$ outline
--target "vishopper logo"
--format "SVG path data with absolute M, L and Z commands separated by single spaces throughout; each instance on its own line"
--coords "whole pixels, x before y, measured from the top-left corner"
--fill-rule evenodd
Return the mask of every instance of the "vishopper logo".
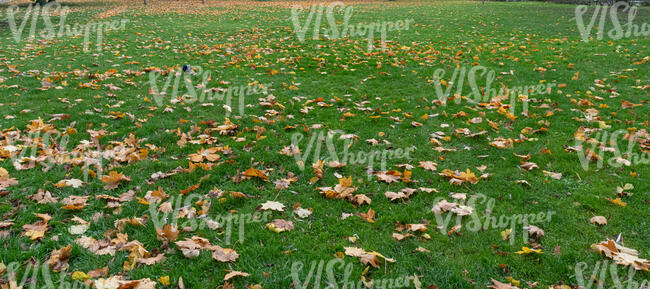
M 613 286 L 607 288 L 624 289 L 650 289 L 650 283 L 647 279 L 640 282 L 640 283 L 634 280 L 634 278 L 636 271 L 633 266 L 629 266 L 628 272 L 624 279 L 619 274 L 619 265 L 613 262 L 610 263 L 609 260 L 596 262 L 592 270 L 587 262 L 580 262 L 575 265 L 575 278 L 578 284 L 578 288 L 585 289 L 601 289 L 606 288 L 607 284 L 612 284 Z
M 605 35 L 605 28 L 610 25 L 614 27 L 607 32 L 607 36 L 614 40 L 618 40 L 624 38 L 644 36 L 650 35 L 650 24 L 641 22 L 641 26 L 634 23 L 638 8 L 629 6 L 627 2 L 620 1 L 611 6 L 595 6 L 593 13 L 590 18 L 588 24 L 585 24 L 584 15 L 589 11 L 589 7 L 584 5 L 577 6 L 575 10 L 575 18 L 581 38 L 584 42 L 588 42 L 593 39 L 591 35 L 594 26 L 599 27 L 595 39 L 602 40 Z M 622 25 L 619 19 L 619 11 L 627 12 L 627 23 Z M 607 23 L 608 14 L 612 24 L 606 25 Z M 599 23 L 596 25 L 596 20 Z
M 337 39 L 343 39 L 347 37 L 366 37 L 367 41 L 367 48 L 368 52 L 372 51 L 375 47 L 375 33 L 380 34 L 380 45 L 382 51 L 386 50 L 387 32 L 405 30 L 409 29 L 414 20 L 412 19 L 394 21 L 388 21 L 364 23 L 359 23 L 355 25 L 350 25 L 354 7 L 352 6 L 347 6 L 342 2 L 332 2 L 326 8 L 323 2 L 318 5 L 312 5 L 304 23 L 301 26 L 300 19 L 304 8 L 299 5 L 293 5 L 290 18 L 293 24 L 295 32 L 300 42 L 304 42 L 308 30 L 312 27 L 312 39 L 316 40 L 320 39 L 321 23 L 324 12 L 329 26 L 322 35 L 329 40 Z M 340 22 L 336 18 L 336 14 L 343 11 L 343 24 L 339 26 Z M 313 25 L 311 21 L 315 21 Z
M 186 65 L 181 68 L 177 67 L 173 67 L 167 70 L 153 70 L 149 72 L 150 95 L 152 94 L 155 104 L 161 106 L 166 103 L 164 97 L 169 97 L 169 103 L 174 104 L 182 101 L 190 103 L 195 102 L 203 103 L 214 101 L 224 101 L 223 107 L 226 111 L 226 117 L 231 115 L 233 104 L 233 97 L 237 97 L 237 112 L 239 116 L 243 116 L 245 111 L 246 103 L 246 98 L 255 95 L 267 95 L 271 84 L 269 83 L 263 84 L 255 82 L 244 85 L 230 85 L 226 82 L 220 82 L 228 87 L 220 88 L 216 87 L 208 88 L 209 83 L 212 79 L 212 71 L 208 70 L 204 70 L 199 66 L 193 69 L 190 65 Z M 163 81 L 161 88 L 158 85 L 160 76 L 167 77 Z M 200 81 L 195 87 L 193 78 L 198 78 Z M 186 90 L 180 90 L 183 86 Z
M 7 8 L 7 19 L 15 41 L 20 42 L 23 38 L 24 31 L 28 22 L 31 22 L 27 39 L 30 41 L 40 38 L 46 40 L 51 40 L 55 38 L 83 36 L 83 52 L 90 52 L 91 34 L 96 33 L 96 47 L 98 51 L 102 51 L 103 47 L 103 32 L 108 31 L 125 30 L 125 25 L 131 20 L 125 19 L 101 22 L 91 22 L 84 24 L 76 23 L 72 25 L 66 24 L 66 20 L 69 12 L 69 8 L 63 6 L 55 1 L 41 7 L 39 4 L 33 5 L 26 7 L 20 23 L 17 23 L 17 17 L 20 12 L 20 7 L 13 5 Z M 57 15 L 60 15 L 58 24 L 54 24 L 50 18 L 52 12 Z M 39 19 L 42 17 L 44 28 L 39 30 Z
M 55 289 L 78 289 L 85 288 L 90 289 L 91 287 L 86 285 L 80 281 L 66 281 L 66 271 L 60 271 L 57 281 L 52 276 L 49 265 L 45 263 L 41 265 L 38 262 L 34 264 L 30 263 L 24 266 L 17 262 L 11 262 L 6 268 L 9 284 L 9 288 L 36 289 L 36 288 Z M 20 280 L 17 279 L 20 273 L 22 273 Z
M 44 132 L 36 131 L 23 135 L 21 139 L 22 143 L 18 142 L 18 134 L 11 135 L 6 141 L 7 145 L 2 146 L 0 150 L 7 153 L 10 157 L 12 163 L 16 169 L 20 170 L 33 168 L 38 165 L 42 166 L 42 171 L 48 171 L 57 164 L 55 154 L 47 152 L 66 152 L 69 141 L 69 135 L 63 135 L 59 132 Z
M 291 276 L 293 283 L 293 287 L 297 289 L 303 289 L 310 288 L 319 289 L 322 284 L 327 285 L 323 288 L 336 289 L 347 289 L 398 288 L 408 288 L 410 284 L 410 276 L 406 275 L 395 278 L 389 278 L 369 280 L 364 277 L 357 281 L 351 280 L 353 265 L 352 263 L 346 263 L 344 260 L 335 258 L 326 262 L 326 260 L 312 261 L 308 272 L 306 272 L 307 275 L 302 282 L 301 279 L 302 272 L 306 265 L 301 261 L 292 262 L 291 272 Z M 343 279 L 337 279 L 336 276 L 342 273 Z M 326 273 L 326 280 L 323 280 L 323 273 Z
M 483 102 L 488 102 L 493 99 L 498 100 L 510 99 L 510 114 L 514 116 L 516 113 L 517 102 L 522 101 L 522 115 L 528 115 L 528 97 L 532 95 L 541 95 L 545 94 L 550 95 L 556 83 L 519 86 L 508 88 L 502 86 L 497 93 L 497 89 L 492 87 L 495 83 L 496 77 L 496 71 L 483 66 L 477 65 L 470 68 L 457 66 L 449 76 L 447 73 L 449 71 L 441 68 L 435 70 L 431 81 L 435 90 L 435 95 L 440 105 L 445 106 L 452 97 L 455 104 L 459 104 L 464 99 L 471 103 L 476 104 Z M 462 96 L 466 80 L 471 92 L 466 96 Z M 480 83 L 485 83 L 484 87 L 480 86 Z M 456 91 L 453 95 L 452 93 L 455 86 Z
M 269 221 L 271 217 L 271 211 L 266 211 L 262 213 L 256 212 L 252 214 L 248 213 L 244 214 L 237 213 L 237 214 L 230 213 L 211 217 L 206 214 L 209 210 L 211 205 L 208 197 L 200 194 L 188 194 L 190 195 L 173 196 L 168 200 L 164 202 L 151 201 L 149 205 L 149 210 L 154 227 L 157 232 L 164 229 L 168 225 L 172 228 L 179 229 L 185 231 L 194 231 L 206 229 L 206 227 L 212 230 L 223 229 L 224 241 L 225 246 L 233 243 L 233 225 L 237 226 L 237 238 L 236 242 L 241 243 L 245 242 L 245 225 L 248 224 L 260 223 Z M 200 205 L 200 209 L 203 214 L 199 215 L 194 207 Z
M 39 165 L 43 171 L 48 171 L 57 165 L 73 164 L 82 166 L 84 181 L 88 181 L 89 175 L 96 178 L 101 179 L 103 175 L 103 154 L 101 150 L 96 151 L 83 149 L 83 144 L 68 152 L 69 138 L 69 134 L 62 134 L 58 131 L 50 132 L 43 132 L 37 131 L 27 133 L 21 136 L 20 132 L 7 132 L 6 139 L 0 142 L 0 159 L 8 157 L 16 170 L 26 170 L 35 168 Z
M 556 214 L 556 211 L 550 210 L 538 213 L 492 216 L 492 212 L 496 202 L 496 200 L 480 193 L 468 197 L 464 194 L 453 194 L 452 192 L 451 196 L 456 201 L 450 202 L 441 197 L 435 198 L 432 210 L 435 216 L 437 227 L 441 233 L 450 235 L 454 233 L 460 232 L 461 228 L 471 232 L 477 232 L 492 229 L 505 230 L 504 239 L 509 238 L 510 244 L 514 245 L 517 232 L 520 227 L 523 241 L 528 243 L 530 234 L 536 234 L 538 227 L 531 225 L 534 224 L 547 223 L 551 221 L 552 215 Z M 485 204 L 484 215 L 479 215 L 478 204 Z M 463 218 L 467 216 L 471 219 L 463 225 Z M 452 227 L 452 219 L 456 216 L 455 224 Z
M 375 164 L 379 164 L 379 171 L 386 171 L 387 165 L 387 161 L 392 159 L 403 160 L 409 160 L 411 150 L 402 148 L 390 149 L 382 149 L 366 151 L 351 151 L 352 147 L 359 137 L 352 134 L 346 134 L 340 130 L 331 130 L 326 133 L 323 130 L 312 134 L 309 140 L 303 143 L 305 135 L 301 133 L 294 133 L 291 137 L 291 146 L 284 149 L 281 153 L 294 157 L 295 161 L 299 166 L 300 170 L 304 170 L 306 162 L 311 164 L 323 159 L 324 164 L 332 166 L 345 165 L 367 165 L 368 171 L 374 171 Z M 326 153 L 322 153 L 323 143 L 326 148 Z M 342 151 L 336 148 L 342 146 Z M 367 177 L 373 177 L 370 172 Z
M 579 160 L 582 167 L 585 171 L 589 170 L 592 163 L 595 162 L 597 170 L 603 168 L 605 163 L 614 168 L 619 168 L 623 166 L 633 166 L 641 164 L 650 164 L 650 134 L 644 130 L 637 131 L 635 130 L 631 131 L 620 129 L 613 132 L 597 130 L 595 134 L 591 135 L 594 130 L 581 128 L 575 135 L 576 142 L 576 146 L 568 149 L 577 151 Z M 627 140 L 627 146 L 619 146 L 621 140 Z M 625 147 L 625 151 L 620 148 Z

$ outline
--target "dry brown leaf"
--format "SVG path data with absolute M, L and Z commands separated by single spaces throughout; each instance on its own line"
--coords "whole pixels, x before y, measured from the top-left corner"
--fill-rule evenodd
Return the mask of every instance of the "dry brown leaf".
M 168 241 L 172 242 L 176 240 L 178 238 L 179 232 L 176 225 L 174 224 L 173 226 L 169 224 L 166 224 L 162 229 L 160 228 L 156 228 L 157 234 L 158 239 L 162 240 L 165 239 Z
M 103 188 L 107 190 L 112 190 L 117 188 L 123 180 L 124 181 L 131 181 L 130 177 L 126 176 L 122 173 L 118 173 L 114 171 L 110 171 L 108 175 L 104 175 L 101 179 L 102 183 L 103 182 L 107 184 Z
M 239 271 L 232 271 L 225 275 L 224 280 L 225 281 L 226 281 L 234 277 L 239 276 L 244 277 L 248 277 L 249 275 L 248 273 Z
M 638 255 L 638 251 L 633 249 L 624 247 L 618 244 L 611 240 L 607 240 L 602 242 L 598 244 L 593 244 L 592 248 L 600 253 L 604 253 L 608 257 L 614 260 L 617 264 L 627 266 L 631 266 L 637 270 L 650 271 L 650 263 L 648 260 L 639 258 Z
M 398 182 L 400 179 L 402 175 L 400 172 L 393 170 L 389 171 L 383 172 L 378 172 L 377 175 L 378 179 L 385 182 L 389 184 L 394 182 Z
M 286 231 L 290 231 L 294 229 L 294 227 L 293 222 L 285 220 L 280 219 L 276 219 L 272 222 L 266 225 L 270 230 L 275 232 L 278 233 Z
M 283 212 L 285 207 L 282 203 L 274 201 L 268 201 L 263 204 L 262 205 L 261 210 L 274 210 L 279 212 Z
M 494 279 L 491 279 L 493 285 L 488 286 L 488 288 L 499 289 L 520 289 L 519 287 L 513 286 L 509 284 L 499 282 Z
M 260 170 L 252 168 L 248 168 L 243 174 L 245 176 L 250 178 L 255 177 L 261 178 L 262 179 L 266 181 L 268 178 L 264 172 Z
M 216 248 L 212 256 L 214 259 L 220 262 L 233 262 L 237 260 L 239 256 L 239 255 L 235 250 L 228 248 L 223 248 L 219 246 L 216 246 Z
M 603 216 L 595 216 L 591 218 L 589 222 L 593 224 L 604 225 L 608 224 L 607 223 L 607 219 Z
M 68 262 L 70 257 L 72 247 L 70 244 L 58 250 L 53 250 L 47 262 L 51 271 L 55 272 L 60 272 L 67 269 L 69 266 Z
M 528 231 L 532 236 L 538 237 L 536 238 L 543 237 L 545 233 L 543 230 L 536 226 L 533 225 L 529 225 L 523 228 Z
M 437 170 L 437 164 L 431 161 L 420 161 L 418 166 L 426 170 L 435 171 Z

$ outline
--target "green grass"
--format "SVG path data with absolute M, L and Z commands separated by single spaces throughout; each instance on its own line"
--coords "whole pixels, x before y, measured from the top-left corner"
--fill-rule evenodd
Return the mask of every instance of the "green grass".
M 0 23 L 0 78 L 1 129 L 22 129 L 33 119 L 50 120 L 50 114 L 65 113 L 72 117 L 51 123 L 62 131 L 73 123 L 78 132 L 70 137 L 69 149 L 90 138 L 87 129 L 109 131 L 100 141 L 102 147 L 132 134 L 166 151 L 151 152 L 148 159 L 111 168 L 132 178 L 114 191 L 104 191 L 102 181 L 91 178 L 83 188 L 57 188 L 52 185 L 63 178 L 84 178 L 80 167 L 58 166 L 44 173 L 38 168 L 18 172 L 7 159 L 0 163 L 20 183 L 8 188 L 8 194 L 0 198 L 0 214 L 16 223 L 0 241 L 0 262 L 46 261 L 52 250 L 74 244 L 67 276 L 108 266 L 110 275 L 122 274 L 129 279 L 171 277 L 172 286 L 181 278 L 187 288 L 212 288 L 222 285 L 227 269 L 251 273 L 250 277 L 232 279 L 237 289 L 255 283 L 267 288 L 290 288 L 292 262 L 328 261 L 348 246 L 357 246 L 398 260 L 367 272 L 373 280 L 417 274 L 424 287 L 435 283 L 441 288 L 484 288 L 492 278 L 504 282 L 509 275 L 527 288 L 526 282 L 539 282 L 539 289 L 555 284 L 577 284 L 573 266 L 584 261 L 592 267 L 606 258 L 590 249 L 590 245 L 622 234 L 625 246 L 638 250 L 641 258 L 650 258 L 648 164 L 582 170 L 577 154 L 564 151 L 566 145 L 573 146 L 577 127 L 599 127 L 597 122 L 580 122 L 586 108 L 570 100 L 589 99 L 612 131 L 629 128 L 648 129 L 648 90 L 637 88 L 649 85 L 648 36 L 582 42 L 574 17 L 574 6 L 539 3 L 429 2 L 355 5 L 351 23 L 414 19 L 410 30 L 389 32 L 389 52 L 367 52 L 364 38 L 298 41 L 291 25 L 289 8 L 232 6 L 206 8 L 209 13 L 144 12 L 137 7 L 103 20 L 93 16 L 114 4 L 88 5 L 62 2 L 75 8 L 66 23 L 128 19 L 126 30 L 105 32 L 103 51 L 82 52 L 83 38 L 58 38 L 49 43 L 14 42 L 9 27 Z M 294 221 L 295 230 L 278 234 L 267 229 L 264 223 L 245 224 L 245 242 L 224 245 L 220 229 L 181 233 L 180 239 L 198 235 L 224 247 L 234 248 L 241 256 L 235 263 L 219 263 L 205 250 L 195 259 L 185 258 L 175 246 L 158 241 L 151 220 L 143 227 L 128 225 L 124 231 L 130 240 L 139 240 L 150 252 L 160 248 L 167 258 L 164 263 L 122 271 L 129 252 L 119 251 L 113 256 L 97 256 L 76 244 L 67 230 L 74 215 L 90 222 L 97 211 L 106 215 L 92 224 L 85 235 L 100 239 L 119 219 L 148 214 L 148 207 L 134 200 L 124 204 L 118 214 L 106 208 L 106 201 L 91 197 L 83 211 L 62 211 L 61 204 L 40 205 L 28 198 L 42 187 L 61 199 L 71 195 L 119 195 L 133 188 L 138 198 L 159 186 L 174 197 L 209 174 L 194 193 L 207 194 L 212 187 L 252 195 L 244 199 L 212 200 L 211 217 L 229 212 L 254 213 L 266 200 L 276 200 L 288 206 L 284 213 L 274 212 L 272 217 Z M 229 119 L 241 126 L 237 136 L 217 136 L 218 144 L 231 146 L 233 153 L 212 170 L 178 174 L 150 185 L 145 182 L 154 172 L 189 166 L 186 156 L 210 145 L 177 145 L 176 129 L 188 133 L 194 125 L 206 129 L 205 120 L 223 123 L 226 113 L 220 101 L 211 106 L 175 104 L 173 113 L 150 108 L 149 75 L 127 76 L 125 70 L 143 71 L 147 67 L 171 67 L 185 64 L 213 71 L 210 86 L 219 86 L 220 80 L 243 86 L 254 81 L 273 84 L 269 90 L 285 108 L 273 107 L 280 114 L 266 116 L 272 123 L 258 122 L 268 108 L 258 105 L 258 95 L 246 97 L 245 117 Z M 412 178 L 420 183 L 385 183 L 367 177 L 365 165 L 349 165 L 340 169 L 326 168 L 323 180 L 311 185 L 313 157 L 308 158 L 303 172 L 292 158 L 277 153 L 290 144 L 293 133 L 302 132 L 306 140 L 330 129 L 360 136 L 350 152 L 395 148 L 413 148 L 408 159 L 388 159 L 388 170 L 406 162 L 415 166 Z M 540 241 L 543 255 L 521 255 L 514 253 L 527 245 L 519 236 L 513 245 L 501 239 L 501 228 L 450 236 L 438 232 L 431 209 L 437 196 L 449 198 L 449 192 L 486 195 L 495 199 L 494 216 L 556 211 L 550 222 L 537 225 L 547 233 Z M 449 76 L 456 66 L 471 68 L 475 63 L 497 71 L 498 82 L 510 87 L 546 83 L 567 84 L 549 95 L 535 96 L 540 102 L 531 104 L 531 118 L 522 116 L 512 121 L 494 111 L 463 102 L 440 107 L 430 105 L 437 98 L 431 80 L 435 69 L 444 68 Z M 315 188 L 337 184 L 335 172 L 352 177 L 354 186 L 372 199 L 372 204 L 356 207 L 344 200 L 326 199 Z M 419 160 L 438 162 L 438 171 L 472 169 L 485 164 L 491 176 L 475 184 L 452 185 L 441 175 L 417 168 Z M 430 223 L 427 232 L 432 239 L 412 238 L 397 242 L 391 236 L 397 223 Z M 21 235 L 23 225 L 38 221 L 32 213 L 51 214 L 50 229 L 42 241 L 32 241 Z M 548 132 L 527 136 L 538 140 L 516 143 L 513 149 L 498 149 L 488 144 L 494 137 L 517 138 L 523 128 L 548 128 Z M 434 187 L 441 193 L 418 192 L 407 201 L 391 202 L 382 194 L 406 187 Z M 256 179 L 235 183 L 230 177 L 251 167 L 274 169 L 267 183 Z M 74 69 L 100 75 L 113 68 L 120 72 L 98 82 L 100 89 L 78 87 L 92 78 L 74 75 Z M 616 187 L 629 183 L 635 186 L 625 208 L 606 201 L 615 197 Z M 436 152 L 429 141 L 429 134 L 443 130 L 451 139 L 442 143 L 456 152 Z M 295 97 L 323 98 L 331 107 L 315 107 L 307 114 L 300 112 L 306 100 L 296 101 Z M 519 169 L 520 159 L 512 153 L 528 154 L 540 168 L 527 173 Z M 377 212 L 375 224 L 353 216 L 341 221 L 341 213 L 362 213 L 371 208 Z M 286 177 L 287 171 L 296 174 L 298 181 L 280 191 L 271 182 Z M 116 120 L 104 117 L 112 110 L 148 120 L 137 127 L 127 116 Z M 295 203 L 314 211 L 307 219 L 295 219 L 290 207 Z M 344 261 L 353 264 L 352 279 L 358 280 L 365 267 L 357 258 L 345 257 Z M 44 77 L 66 75 L 52 84 L 63 89 L 38 90 Z M 488 134 L 470 139 L 454 133 L 455 128 L 469 128 L 472 133 L 487 129 Z M 650 23 L 650 9 L 641 8 L 634 23 Z M 599 228 L 588 221 L 595 215 L 607 216 L 608 224 Z M 285 126 L 322 124 L 326 127 L 305 132 L 301 126 L 289 131 Z M 543 170 L 563 173 L 561 181 L 544 176 Z M 621 99 L 642 105 L 631 109 L 621 109 Z M 372 147 L 364 141 L 373 138 L 391 142 Z M 255 126 L 265 127 L 264 139 L 256 139 Z M 611 99 L 606 89 L 615 87 L 620 96 Z M 486 124 L 486 118 L 499 124 L 498 132 Z M 649 279 L 648 272 L 638 272 L 635 280 Z M 123 89 L 111 92 L 104 84 L 111 83 Z M 467 120 L 481 115 L 483 123 L 473 124 Z M 515 184 L 516 179 L 529 181 L 530 187 Z M 354 245 L 345 238 L 354 235 L 360 239 Z M 354 109 L 363 100 L 368 111 Z M 421 245 L 431 253 L 412 252 Z M 599 88 L 593 82 L 601 79 L 607 87 Z M 23 74 L 11 72 L 6 65 L 12 65 Z M 440 114 L 422 121 L 422 114 Z M 337 141 L 339 155 L 344 149 L 342 141 Z M 467 117 L 451 117 L 462 110 Z M 308 268 L 301 271 L 300 280 L 305 279 Z M 412 120 L 424 124 L 418 128 L 411 125 Z M 466 83 L 462 94 L 471 92 Z M 348 110 L 356 116 L 343 117 Z M 541 154 L 547 147 L 553 154 Z

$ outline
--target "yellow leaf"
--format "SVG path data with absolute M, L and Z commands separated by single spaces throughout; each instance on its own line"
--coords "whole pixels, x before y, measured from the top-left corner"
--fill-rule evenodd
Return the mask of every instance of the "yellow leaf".
M 618 205 L 622 207 L 623 207 L 627 206 L 627 202 L 626 204 L 625 202 L 620 199 L 622 198 L 618 198 L 614 199 L 607 199 L 612 203 Z
M 503 240 L 507 240 L 509 237 L 512 231 L 512 229 L 507 229 L 505 230 L 500 233 Z
M 517 280 L 510 276 L 506 278 L 508 281 L 509 282 L 514 286 L 520 286 L 520 281 Z
M 170 278 L 167 274 L 166 276 L 159 277 L 158 280 L 158 281 L 160 284 L 165 286 L 170 285 Z
M 281 233 L 282 232 L 286 230 L 284 228 L 280 228 L 276 227 L 273 223 L 269 223 L 265 225 L 267 226 L 266 227 L 270 230 L 277 233 Z
M 541 254 L 543 253 L 541 249 L 531 249 L 529 248 L 524 246 L 521 251 L 518 251 L 515 253 L 520 254 L 530 254 L 534 253 Z
M 77 271 L 73 273 L 71 278 L 73 279 L 71 280 L 81 280 L 90 279 L 93 277 L 85 273 L 80 271 Z

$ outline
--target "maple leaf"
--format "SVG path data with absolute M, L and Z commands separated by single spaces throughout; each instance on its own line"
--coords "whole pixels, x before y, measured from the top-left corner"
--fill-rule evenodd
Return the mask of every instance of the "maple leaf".
M 120 232 L 124 231 L 124 230 L 128 224 L 130 224 L 136 226 L 144 226 L 144 223 L 148 220 L 144 218 L 133 217 L 131 218 L 127 218 L 119 219 L 115 221 L 115 226 Z
M 412 172 L 407 170 L 404 170 L 404 172 L 401 178 L 402 181 L 406 183 L 412 182 L 410 178 L 411 178 Z
M 40 239 L 44 237 L 47 230 L 48 230 L 48 226 L 47 223 L 37 222 L 39 223 L 23 225 L 25 226 L 21 227 L 26 231 L 22 234 L 25 236 L 30 237 L 31 240 L 36 240 Z
M 345 255 L 353 257 L 361 257 L 362 255 L 366 254 L 366 251 L 364 249 L 355 247 L 344 247 L 345 251 Z
M 512 232 L 512 229 L 507 229 L 501 232 L 500 233 L 501 237 L 503 240 L 507 240 L 510 236 Z
M 342 163 L 338 161 L 329 161 L 327 164 L 328 167 L 333 168 L 339 168 L 344 167 L 348 164 L 345 163 Z
M 73 235 L 79 235 L 83 234 L 89 229 L 90 225 L 88 224 L 82 224 L 80 225 L 75 225 L 71 226 L 68 228 L 68 232 Z
M 179 232 L 175 224 L 174 226 L 167 224 L 162 229 L 160 228 L 156 228 L 157 234 L 158 239 L 165 239 L 171 242 L 175 241 L 178 238 Z
M 248 273 L 239 271 L 230 271 L 229 273 L 224 276 L 224 281 L 226 281 L 234 277 L 239 276 L 244 277 L 248 277 L 249 275 Z
M 93 253 L 99 255 L 109 255 L 113 256 L 116 251 L 116 247 L 112 244 L 122 244 L 126 243 L 125 236 L 123 239 L 119 239 L 119 237 L 112 241 L 103 240 L 99 241 L 87 236 L 83 236 L 75 240 L 75 243 L 82 247 L 87 249 Z M 120 234 L 124 236 L 124 234 Z
M 279 212 L 283 212 L 285 207 L 282 203 L 274 201 L 268 201 L 263 204 L 262 205 L 260 209 L 263 210 L 274 210 Z
M 543 174 L 557 180 L 561 180 L 562 178 L 562 173 L 551 172 L 544 170 L 543 169 Z
M 293 212 L 301 218 L 305 218 L 309 217 L 312 213 L 312 211 L 308 209 L 303 209 L 305 208 L 298 207 L 298 208 L 293 211 Z
M 104 188 L 104 189 L 108 190 L 112 190 L 117 188 L 119 185 L 121 181 L 131 181 L 130 177 L 126 176 L 122 173 L 118 173 L 114 171 L 110 171 L 108 175 L 104 175 L 101 179 L 101 181 L 107 184 Z
M 501 149 L 506 149 L 513 148 L 513 144 L 514 142 L 511 138 L 505 139 L 500 137 L 498 138 L 497 138 L 493 141 L 489 143 L 492 146 Z
M 460 216 L 472 215 L 474 209 L 472 207 L 463 205 L 458 205 L 458 206 L 453 208 L 450 210 L 451 212 Z
M 0 189 L 4 189 L 10 186 L 18 184 L 18 181 L 14 178 L 10 178 L 7 170 L 1 167 L 0 168 Z
M 584 152 L 584 157 L 590 161 L 597 161 L 603 158 L 600 156 L 592 150 L 590 148 L 586 148 Z
M 493 285 L 488 286 L 488 288 L 499 289 L 520 289 L 519 287 L 513 286 L 509 284 L 500 282 L 495 280 L 496 279 L 491 279 Z
M 360 260 L 363 264 L 368 265 L 370 265 L 378 269 L 381 262 L 377 256 L 372 254 L 362 254 L 364 255 L 360 256 Z
M 92 279 L 93 277 L 83 272 L 79 271 L 74 271 L 71 277 L 72 280 L 81 280 Z
M 67 269 L 69 267 L 68 263 L 72 247 L 70 244 L 57 250 L 53 250 L 47 262 L 51 271 L 55 272 L 60 272 Z
M 545 234 L 545 232 L 543 230 L 536 226 L 533 225 L 529 225 L 524 227 L 525 230 L 529 230 L 527 231 L 533 236 L 539 237 L 543 237 Z
M 370 223 L 374 223 L 375 221 L 375 211 L 370 208 L 369 209 L 367 213 L 357 213 L 357 217 L 358 216 L 366 221 Z
M 137 259 L 137 263 L 148 265 L 152 265 L 166 261 L 168 259 L 162 254 L 158 254 L 157 256 L 153 257 L 143 258 L 139 258 Z
M 228 248 L 223 248 L 219 246 L 216 246 L 216 248 L 213 253 L 212 255 L 213 259 L 214 259 L 220 262 L 233 262 L 237 260 L 239 256 L 239 255 L 235 250 Z
M 400 192 L 397 193 L 388 191 L 386 193 L 385 191 L 385 196 L 391 200 L 392 201 L 399 199 L 403 199 L 407 197 L 406 196 L 404 193 Z
M 92 278 L 97 278 L 102 277 L 108 275 L 109 270 L 107 265 L 106 267 L 100 268 L 93 270 L 90 271 L 86 274 Z
M 60 202 L 67 206 L 62 207 L 63 209 L 74 210 L 80 210 L 84 208 L 87 204 L 87 200 L 89 199 L 89 196 L 80 196 L 72 195 L 65 198 Z
M 157 286 L 156 282 L 148 278 L 136 280 L 124 280 L 124 277 L 119 275 L 109 277 L 108 279 L 101 278 L 96 280 L 91 284 L 97 289 L 113 289 L 117 288 L 124 289 L 128 288 L 141 289 L 153 289 Z
M 190 154 L 188 155 L 191 161 L 197 163 L 201 163 L 204 159 L 210 162 L 213 162 L 219 160 L 221 156 L 216 153 L 221 149 L 217 148 L 213 148 L 215 147 L 207 149 L 207 150 L 203 148 L 195 154 Z
M 528 161 L 531 157 L 531 155 L 530 154 L 522 155 L 518 154 L 513 152 L 514 155 L 520 158 L 523 162 Z
M 170 285 L 171 284 L 169 275 L 165 275 L 167 276 L 162 276 L 158 278 L 158 281 L 161 285 L 166 286 Z
M 440 214 L 449 211 L 454 208 L 455 208 L 460 205 L 454 202 L 453 203 L 449 202 L 448 201 L 443 199 L 444 200 L 439 201 L 437 204 L 432 207 L 432 212 L 435 214 Z
M 450 183 L 452 184 L 459 185 L 463 184 L 464 182 L 468 182 L 472 184 L 475 184 L 479 182 L 479 179 L 468 169 L 467 168 L 466 172 L 452 171 L 448 169 L 445 169 L 439 174 L 446 177 L 450 179 Z M 481 176 L 482 179 L 485 176 Z
M 400 241 L 404 239 L 409 237 L 413 237 L 414 235 L 409 233 L 404 235 L 397 233 L 393 233 L 392 236 L 396 241 Z
M 643 104 L 635 104 L 631 102 L 624 100 L 622 100 L 622 108 L 625 109 L 633 108 L 637 106 L 641 106 Z
M 413 250 L 413 252 L 429 253 L 431 252 L 431 251 L 427 249 L 420 246 L 419 247 Z
M 420 161 L 418 166 L 426 170 L 435 171 L 437 170 L 437 164 L 431 161 Z
M 288 146 L 284 146 L 282 150 L 279 153 L 283 155 L 290 156 L 300 155 L 301 153 L 299 147 L 293 144 L 292 144 Z
M 176 241 L 175 243 L 179 248 L 185 257 L 189 258 L 193 258 L 199 256 L 201 248 L 205 250 L 206 246 L 205 242 L 201 242 L 201 239 L 195 239 L 200 237 L 194 237 L 191 239 L 186 238 L 185 240 L 180 241 Z
M 294 227 L 293 222 L 280 219 L 276 219 L 272 222 L 266 225 L 268 229 L 277 233 L 278 233 L 286 231 L 290 231 L 294 229 Z
M 627 203 L 625 202 L 620 198 L 613 199 L 607 198 L 608 201 L 612 203 L 622 207 L 626 207 L 627 205 Z
M 590 223 L 595 224 L 602 225 L 606 225 L 607 223 L 607 219 L 603 216 L 593 216 L 589 221 Z
M 520 168 L 526 171 L 530 171 L 534 169 L 539 168 L 539 167 L 536 163 L 530 162 L 524 162 L 521 166 L 520 164 Z
M 607 240 L 597 244 L 593 244 L 591 248 L 598 252 L 614 260 L 617 264 L 625 266 L 631 266 L 637 270 L 650 271 L 650 261 L 646 259 L 642 259 L 638 257 L 638 251 L 630 248 L 627 248 L 611 240 Z
M 249 168 L 242 174 L 245 176 L 250 178 L 253 177 L 258 177 L 266 181 L 268 178 L 264 172 L 260 170 L 253 168 Z
M 418 231 L 422 232 L 426 231 L 426 225 L 424 224 L 407 224 L 407 229 L 411 231 Z
M 436 192 L 437 194 L 438 190 L 434 188 L 430 188 L 420 187 L 418 189 L 424 192 L 429 193 Z
M 290 184 L 290 182 L 285 179 L 280 179 L 273 182 L 275 186 L 276 189 L 280 190 L 288 188 Z
M 199 182 L 198 184 L 192 185 L 188 188 L 180 191 L 181 194 L 184 195 L 197 189 L 200 187 L 201 182 Z
M 47 191 L 43 189 L 39 189 L 35 195 L 31 196 L 32 201 L 33 200 L 38 202 L 36 203 L 43 204 L 54 203 L 58 202 L 58 198 L 52 196 L 51 192 Z
M 368 204 L 369 205 L 371 204 L 372 200 L 364 194 L 358 194 L 351 197 L 352 201 L 358 205 Z
M 382 172 L 378 172 L 377 175 L 378 179 L 385 182 L 389 184 L 395 182 L 399 181 L 402 175 L 399 171 L 392 170 L 390 171 Z
M 541 254 L 543 253 L 541 249 L 531 249 L 529 248 L 524 246 L 521 250 L 516 252 L 518 254 L 531 254 L 535 253 L 537 254 Z
M 324 166 L 324 162 L 321 160 L 317 160 L 317 162 L 311 165 L 315 174 L 315 176 L 314 177 L 310 179 L 310 183 L 314 184 L 315 183 L 322 179 L 324 171 L 323 170 Z
M 21 227 L 26 231 L 22 234 L 25 236 L 30 237 L 31 240 L 35 240 L 42 239 L 45 235 L 45 234 L 48 229 L 48 221 L 52 219 L 51 215 L 45 214 L 40 214 L 34 213 L 34 215 L 42 219 L 42 220 L 32 224 L 26 224 Z

